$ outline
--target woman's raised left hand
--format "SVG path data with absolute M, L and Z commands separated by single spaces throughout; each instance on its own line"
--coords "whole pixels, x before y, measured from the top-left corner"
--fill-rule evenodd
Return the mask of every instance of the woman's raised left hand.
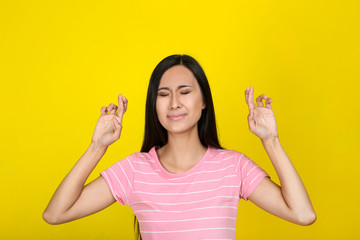
M 277 127 L 274 113 L 271 106 L 272 99 L 263 94 L 259 95 L 256 99 L 257 107 L 253 99 L 254 87 L 247 87 L 245 94 L 245 98 L 247 105 L 248 103 L 249 111 L 248 120 L 249 130 L 257 136 L 263 141 L 277 139 L 278 135 Z M 262 101 L 265 100 L 265 107 Z

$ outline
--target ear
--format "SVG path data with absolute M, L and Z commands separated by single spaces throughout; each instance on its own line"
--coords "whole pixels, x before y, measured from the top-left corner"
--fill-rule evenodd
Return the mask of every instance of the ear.
M 204 101 L 203 100 L 202 110 L 206 108 L 206 105 Z

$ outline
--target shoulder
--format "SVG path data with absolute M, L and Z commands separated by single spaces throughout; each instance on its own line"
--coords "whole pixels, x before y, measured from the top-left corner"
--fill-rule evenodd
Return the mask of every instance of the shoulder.
M 208 162 L 212 161 L 213 162 L 220 163 L 230 167 L 231 166 L 235 169 L 239 167 L 239 163 L 247 157 L 242 153 L 238 151 L 234 150 L 224 149 L 210 148 L 210 151 L 208 157 Z
M 235 160 L 241 158 L 244 154 L 235 150 L 224 149 L 210 148 L 211 150 L 210 154 L 212 158 L 213 157 L 219 159 L 228 159 L 230 158 Z
M 136 161 L 134 160 L 141 161 L 146 161 L 151 159 L 152 157 L 152 155 L 148 152 L 134 152 L 136 153 L 132 153 L 128 158 L 132 161 Z
M 135 164 L 138 163 L 138 164 L 145 163 L 150 163 L 154 162 L 155 157 L 156 159 L 156 154 L 155 147 L 154 147 L 148 152 L 137 152 L 133 153 L 129 156 L 127 157 L 128 161 Z

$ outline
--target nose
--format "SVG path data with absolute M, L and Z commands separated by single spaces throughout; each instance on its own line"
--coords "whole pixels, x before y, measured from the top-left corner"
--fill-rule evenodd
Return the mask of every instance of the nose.
M 178 96 L 177 94 L 173 94 L 171 98 L 170 108 L 172 109 L 176 109 L 181 107 L 180 101 Z

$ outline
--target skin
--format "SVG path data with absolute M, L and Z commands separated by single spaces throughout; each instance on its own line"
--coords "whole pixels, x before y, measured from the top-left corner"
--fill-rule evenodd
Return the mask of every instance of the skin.
M 279 178 L 281 187 L 268 178 L 264 178 L 253 192 L 248 199 L 267 212 L 291 222 L 301 225 L 309 225 L 315 222 L 316 215 L 304 185 L 296 170 L 280 143 L 274 113 L 271 106 L 272 99 L 263 94 L 259 95 L 256 99 L 256 105 L 253 98 L 254 88 L 249 86 L 245 92 L 245 99 L 249 109 L 248 122 L 249 130 L 261 139 L 262 144 L 266 151 L 274 167 Z M 265 105 L 262 101 L 265 100 Z
M 90 146 L 64 179 L 55 192 L 43 214 L 44 220 L 51 224 L 60 224 L 84 217 L 99 211 L 113 204 L 115 200 L 102 176 L 84 186 L 87 179 L 110 145 L 119 139 L 121 134 L 123 116 L 126 111 L 128 102 L 125 97 L 119 94 L 118 105 L 113 104 L 101 108 L 101 115 L 96 125 Z M 305 188 L 299 176 L 279 141 L 275 117 L 271 105 L 272 100 L 263 94 L 258 96 L 255 103 L 253 98 L 254 88 L 249 86 L 245 92 L 245 99 L 249 109 L 248 122 L 249 130 L 261 139 L 262 144 L 271 160 L 279 178 L 281 187 L 268 178 L 264 178 L 248 199 L 264 210 L 281 218 L 300 225 L 310 225 L 317 219 L 315 213 Z M 165 72 L 160 82 L 156 105 L 156 109 L 160 122 L 168 132 L 168 143 L 161 148 L 157 149 L 159 159 L 164 168 L 173 173 L 181 173 L 187 171 L 197 163 L 207 151 L 201 144 L 197 131 L 197 122 L 200 118 L 202 109 L 206 107 L 203 101 L 200 89 L 192 73 L 183 66 L 174 66 Z
M 168 143 L 156 151 L 160 162 L 167 171 L 174 173 L 182 173 L 192 168 L 200 160 L 207 150 L 201 143 L 198 134 L 198 122 L 201 116 L 202 110 L 206 107 L 204 103 L 200 87 L 191 71 L 180 65 L 168 69 L 163 75 L 160 81 L 156 105 L 156 109 L 159 120 L 162 125 L 168 132 Z

